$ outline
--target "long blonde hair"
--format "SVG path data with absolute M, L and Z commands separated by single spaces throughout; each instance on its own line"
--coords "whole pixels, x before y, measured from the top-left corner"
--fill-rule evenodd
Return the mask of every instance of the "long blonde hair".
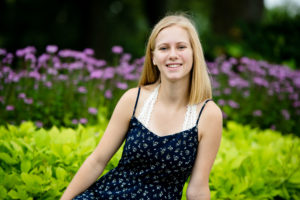
M 205 100 L 205 99 L 212 98 L 211 80 L 210 79 L 204 57 L 202 48 L 197 31 L 191 19 L 189 19 L 186 15 L 182 14 L 177 14 L 175 15 L 169 15 L 160 20 L 154 27 L 149 38 L 146 49 L 145 60 L 142 73 L 138 85 L 142 86 L 154 83 L 160 78 L 160 73 L 156 66 L 153 65 L 152 60 L 152 53 L 155 48 L 155 40 L 160 31 L 170 26 L 177 25 L 186 30 L 188 33 L 193 52 L 193 66 L 191 76 L 190 88 L 189 95 L 189 104 L 197 104 Z

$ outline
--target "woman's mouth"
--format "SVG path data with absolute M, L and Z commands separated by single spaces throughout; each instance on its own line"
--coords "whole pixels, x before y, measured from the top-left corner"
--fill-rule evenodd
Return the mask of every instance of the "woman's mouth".
M 182 64 L 176 63 L 172 64 L 174 63 L 170 64 L 165 65 L 169 68 L 177 68 L 181 66 L 182 66 Z

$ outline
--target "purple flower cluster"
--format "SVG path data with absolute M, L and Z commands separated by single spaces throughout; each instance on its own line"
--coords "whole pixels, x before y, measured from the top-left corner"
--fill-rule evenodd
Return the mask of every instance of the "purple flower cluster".
M 50 124 L 42 120 L 46 120 L 43 115 L 51 113 L 57 113 L 57 111 L 50 109 L 64 109 L 63 112 L 70 113 L 70 124 L 85 124 L 97 118 L 97 109 L 101 104 L 103 98 L 110 101 L 114 96 L 118 97 L 122 92 L 128 88 L 128 84 L 133 83 L 135 84 L 141 73 L 144 57 L 131 61 L 131 54 L 125 53 L 121 46 L 116 46 L 112 47 L 112 53 L 116 55 L 119 59 L 118 65 L 112 64 L 105 60 L 95 58 L 93 49 L 87 48 L 82 51 L 77 51 L 69 49 L 60 50 L 57 45 L 48 45 L 45 50 L 40 56 L 36 54 L 36 48 L 32 46 L 17 50 L 14 54 L 0 48 L 0 113 L 7 113 L 0 116 L 0 121 L 5 122 L 20 122 L 23 120 L 29 120 L 36 121 L 38 126 Z M 15 112 L 17 116 L 21 116 L 24 110 L 29 111 L 26 116 L 14 119 L 9 112 Z M 41 112 L 45 109 L 47 113 L 34 116 L 34 110 Z M 56 122 L 61 121 L 65 120 L 59 118 Z M 41 110 L 41 106 L 48 107 Z M 80 117 L 74 113 L 81 113 Z M 52 107 L 57 104 L 56 108 Z
M 286 66 L 271 64 L 267 62 L 251 59 L 244 57 L 240 59 L 232 58 L 219 57 L 213 62 L 208 62 L 207 65 L 213 80 L 213 93 L 219 105 L 225 110 L 228 118 L 238 121 L 246 121 L 250 124 L 263 124 L 263 128 L 272 128 L 276 127 L 284 132 L 293 131 L 295 132 L 296 128 L 289 128 L 292 126 L 296 127 L 295 124 L 300 123 L 300 70 L 293 70 Z M 268 118 L 268 120 L 260 120 L 263 118 Z

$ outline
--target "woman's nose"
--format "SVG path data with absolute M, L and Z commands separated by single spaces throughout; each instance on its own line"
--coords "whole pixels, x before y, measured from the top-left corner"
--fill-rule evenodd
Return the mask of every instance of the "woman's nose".
M 175 48 L 171 48 L 170 51 L 169 58 L 172 59 L 176 59 L 177 57 L 177 52 Z

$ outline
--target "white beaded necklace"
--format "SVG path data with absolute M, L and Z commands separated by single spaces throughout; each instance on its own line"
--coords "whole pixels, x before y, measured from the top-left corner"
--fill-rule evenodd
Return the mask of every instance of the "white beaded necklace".
M 160 84 L 158 84 L 158 85 L 146 100 L 138 117 L 137 116 L 138 119 L 145 127 L 149 128 L 148 126 L 153 108 L 155 103 L 157 99 L 158 93 L 159 87 L 160 89 Z M 197 116 L 197 105 L 188 105 L 186 110 L 184 122 L 182 127 L 182 131 L 188 130 L 188 129 L 192 128 L 196 124 Z

